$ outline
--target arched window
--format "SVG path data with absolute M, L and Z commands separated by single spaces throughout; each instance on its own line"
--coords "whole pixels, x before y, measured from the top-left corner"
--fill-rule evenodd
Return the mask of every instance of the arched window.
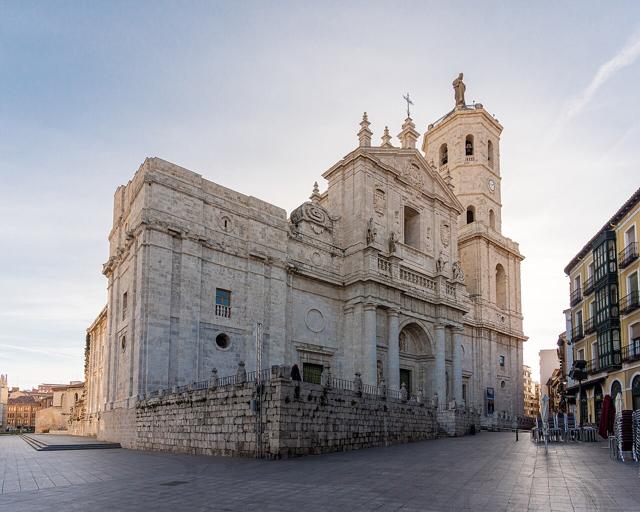
M 448 148 L 446 143 L 445 143 L 440 146 L 439 153 L 439 158 L 440 166 L 445 165 L 448 163 Z
M 491 140 L 489 140 L 487 145 L 488 153 L 488 163 L 489 167 L 493 168 L 494 157 L 493 152 L 493 144 Z
M 470 204 L 467 208 L 466 215 L 466 220 L 467 224 L 473 223 L 475 220 L 475 207 L 471 205 Z
M 465 141 L 465 155 L 468 156 L 473 156 L 474 154 L 474 139 L 473 135 L 470 134 L 466 136 Z
M 493 210 L 491 208 L 489 211 L 489 223 L 491 228 L 494 229 L 495 229 L 495 214 Z
M 495 277 L 496 295 L 496 305 L 502 309 L 506 309 L 506 274 L 504 268 L 501 264 L 497 264 L 496 267 Z
M 636 410 L 640 409 L 640 376 L 636 376 L 633 380 L 632 385 L 632 401 L 633 409 Z

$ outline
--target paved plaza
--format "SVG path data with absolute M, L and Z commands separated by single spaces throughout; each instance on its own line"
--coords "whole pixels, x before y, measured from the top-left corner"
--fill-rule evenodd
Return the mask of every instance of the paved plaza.
M 131 451 L 125 449 L 37 452 L 17 436 L 0 436 L 0 511 L 129 511 L 133 510 L 176 511 L 382 511 L 518 511 L 522 510 L 595 511 L 640 511 L 640 484 L 637 465 L 611 461 L 604 443 L 551 445 L 546 455 L 544 448 L 531 443 L 525 433 L 517 444 L 513 433 L 483 433 L 479 436 L 431 441 L 351 452 L 276 461 L 265 461 Z

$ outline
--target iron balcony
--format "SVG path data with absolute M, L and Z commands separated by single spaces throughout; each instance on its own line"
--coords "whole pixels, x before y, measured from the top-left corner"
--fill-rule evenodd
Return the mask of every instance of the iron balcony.
M 572 307 L 578 304 L 582 299 L 582 291 L 581 289 L 577 289 L 572 292 L 571 291 L 570 300 L 570 306 Z
M 621 352 L 611 352 L 613 353 L 606 354 L 593 359 L 587 362 L 587 373 L 592 374 L 620 369 L 621 365 Z
M 578 325 L 572 329 L 572 342 L 575 342 L 585 337 L 583 326 L 581 323 L 580 325 Z
M 594 277 L 590 276 L 586 281 L 583 287 L 583 293 L 585 297 L 592 293 L 594 289 Z
M 584 324 L 584 331 L 585 335 L 591 334 L 592 333 L 596 331 L 596 325 L 594 321 L 594 317 L 587 319 Z
M 629 345 L 622 347 L 622 360 L 626 362 L 637 361 L 635 360 L 640 360 L 640 338 L 637 338 L 633 340 L 632 339 Z
M 620 312 L 623 314 L 627 314 L 639 308 L 640 306 L 640 301 L 639 292 L 636 290 L 627 295 L 620 300 Z
M 632 242 L 627 245 L 618 255 L 619 265 L 620 268 L 624 268 L 630 264 L 638 258 L 638 242 Z

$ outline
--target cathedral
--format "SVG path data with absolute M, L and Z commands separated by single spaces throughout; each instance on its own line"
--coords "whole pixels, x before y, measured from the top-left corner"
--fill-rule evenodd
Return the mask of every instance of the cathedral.
M 352 380 L 358 372 L 366 385 L 384 385 L 445 407 L 452 403 L 482 410 L 482 424 L 490 429 L 501 419 L 523 414 L 523 341 L 520 278 L 521 255 L 517 243 L 502 235 L 500 151 L 501 124 L 478 103 L 467 105 L 464 100 L 462 74 L 454 81 L 455 107 L 426 128 L 422 141 L 409 112 L 395 140 L 386 127 L 379 143 L 375 144 L 366 112 L 361 120 L 355 148 L 322 174 L 327 186 L 314 185 L 311 197 L 288 215 L 282 208 L 211 182 L 197 173 L 158 158 L 146 158 L 129 183 L 116 189 L 108 260 L 102 270 L 108 281 L 108 305 L 87 332 L 86 432 L 113 439 L 135 428 L 135 403 L 147 393 L 207 379 L 215 367 L 219 376 L 234 374 L 241 360 L 252 371 L 260 359 L 262 367 L 298 364 L 305 380 L 314 381 L 327 365 L 335 377 Z M 258 328 L 263 343 L 259 359 L 256 353 Z

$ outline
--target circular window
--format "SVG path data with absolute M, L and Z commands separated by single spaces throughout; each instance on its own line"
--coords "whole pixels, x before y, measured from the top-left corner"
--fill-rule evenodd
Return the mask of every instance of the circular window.
M 221 349 L 227 349 L 230 345 L 230 341 L 229 336 L 224 333 L 220 333 L 222 334 L 217 335 L 215 342 L 216 342 L 216 346 Z
M 500 385 L 502 389 L 504 389 L 506 385 L 505 381 L 501 381 Z

